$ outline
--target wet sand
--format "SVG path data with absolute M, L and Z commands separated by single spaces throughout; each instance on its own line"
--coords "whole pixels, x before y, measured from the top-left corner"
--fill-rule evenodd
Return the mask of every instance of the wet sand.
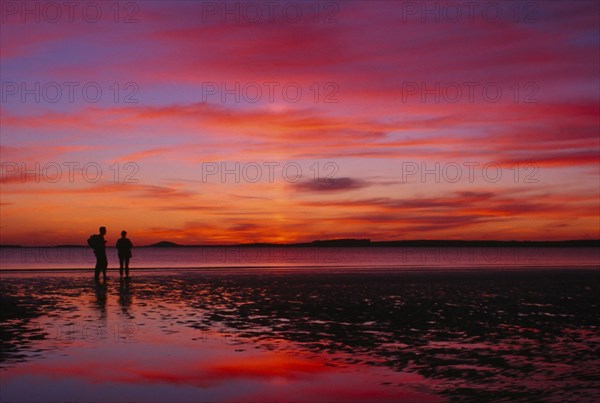
M 134 273 L 130 281 L 121 281 L 112 274 L 107 283 L 94 284 L 89 273 L 3 274 L 0 286 L 2 400 L 68 400 L 78 396 L 74 388 L 62 390 L 55 382 L 87 377 L 82 383 L 121 389 L 129 401 L 162 401 L 179 399 L 193 401 L 258 400 L 311 401 L 470 400 L 599 400 L 600 396 L 600 275 L 599 269 L 493 270 L 366 271 L 268 270 Z M 128 358 L 117 376 L 106 378 L 96 373 L 81 375 L 72 366 L 91 351 L 106 357 Z M 38 395 L 22 386 L 34 372 L 38 390 L 54 384 L 52 395 Z M 168 392 L 155 387 L 153 394 L 147 395 L 148 383 L 170 385 Z M 200 366 L 193 363 L 218 350 L 220 355 Z M 91 400 L 104 401 L 118 400 L 108 392 Z M 113 372 L 111 364 L 100 361 L 100 367 Z M 364 385 L 351 385 L 364 378 Z M 296 388 L 307 391 L 299 396 Z

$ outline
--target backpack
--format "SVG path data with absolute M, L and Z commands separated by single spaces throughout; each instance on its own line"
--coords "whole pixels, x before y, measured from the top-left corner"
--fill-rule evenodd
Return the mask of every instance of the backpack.
M 96 249 L 99 245 L 99 239 L 98 235 L 94 234 L 89 237 L 87 241 L 88 245 L 94 249 Z

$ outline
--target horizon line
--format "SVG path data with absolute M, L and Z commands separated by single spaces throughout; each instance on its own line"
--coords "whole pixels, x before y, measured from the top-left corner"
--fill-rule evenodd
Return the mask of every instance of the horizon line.
M 334 247 L 353 246 L 358 247 L 363 246 L 384 246 L 391 244 L 433 244 L 455 246 L 472 244 L 523 245 L 540 244 L 538 245 L 581 244 L 592 244 L 597 243 L 600 247 L 600 238 L 589 238 L 558 240 L 494 240 L 472 239 L 468 240 L 446 239 L 425 239 L 391 240 L 373 241 L 369 239 L 353 238 L 335 238 L 330 239 L 288 243 L 266 242 L 233 243 L 229 244 L 181 244 L 171 241 L 163 240 L 149 244 L 137 246 L 137 248 L 150 247 L 238 247 L 242 246 L 257 247 L 273 246 L 280 247 L 290 247 L 321 246 Z M 89 248 L 89 246 L 84 244 L 65 244 L 41 245 L 0 244 L 0 248 L 11 248 L 62 247 L 80 247 Z M 107 246 L 107 248 L 114 248 L 114 246 Z

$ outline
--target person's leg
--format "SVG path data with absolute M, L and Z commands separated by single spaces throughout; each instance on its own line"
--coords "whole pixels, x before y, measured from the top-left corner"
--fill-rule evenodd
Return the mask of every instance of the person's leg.
M 101 257 L 98 255 L 96 255 L 95 275 L 95 280 L 98 280 L 100 275 L 101 265 Z
M 103 265 L 102 267 L 103 277 L 105 281 L 107 277 L 106 274 L 108 263 L 107 259 L 106 254 L 104 254 L 103 259 Z
M 123 275 L 124 263 L 124 258 L 121 256 L 119 256 L 120 273 L 120 277 L 124 276 Z
M 125 263 L 126 273 L 126 277 L 129 277 L 129 262 L 130 258 L 129 257 L 125 257 Z

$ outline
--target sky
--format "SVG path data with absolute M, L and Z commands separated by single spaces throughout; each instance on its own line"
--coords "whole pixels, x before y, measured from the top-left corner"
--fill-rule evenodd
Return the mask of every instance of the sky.
M 338 238 L 368 238 L 372 240 L 419 239 L 550 240 L 600 238 L 600 71 L 600 5 L 595 1 L 504 1 L 500 2 L 332 1 L 213 2 L 203 1 L 78 1 L 72 2 L 4 1 L 0 2 L 1 148 L 0 243 L 30 245 L 81 244 L 102 224 L 108 228 L 107 240 L 115 240 L 124 228 L 137 246 L 164 240 L 187 244 L 283 243 Z

